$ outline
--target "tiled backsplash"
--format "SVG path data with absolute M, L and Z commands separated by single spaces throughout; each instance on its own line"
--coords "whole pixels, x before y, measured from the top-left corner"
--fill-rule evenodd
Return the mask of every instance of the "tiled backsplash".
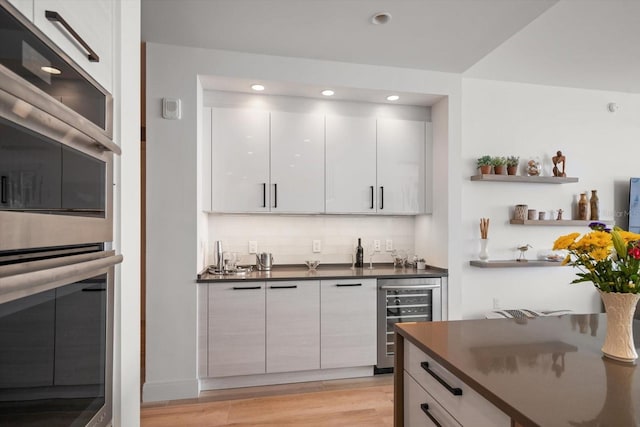
M 365 263 L 369 263 L 369 255 L 375 239 L 381 240 L 381 251 L 373 256 L 373 262 L 391 262 L 391 254 L 384 249 L 387 238 L 392 240 L 394 249 L 403 250 L 412 255 L 414 250 L 415 217 L 405 216 L 321 215 L 249 215 L 209 214 L 208 264 L 214 264 L 214 245 L 217 240 L 222 240 L 224 251 L 239 253 L 241 264 L 253 264 L 255 257 L 248 253 L 248 241 L 257 241 L 259 252 L 273 252 L 275 264 L 297 264 L 309 259 L 316 259 L 324 263 L 351 263 L 357 240 L 361 238 L 364 249 Z M 313 240 L 321 240 L 321 253 L 313 253 L 312 247 Z

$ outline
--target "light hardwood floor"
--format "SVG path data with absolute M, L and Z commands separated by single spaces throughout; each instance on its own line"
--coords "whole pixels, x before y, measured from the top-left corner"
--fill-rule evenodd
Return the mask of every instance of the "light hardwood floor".
M 141 413 L 141 426 L 146 427 L 213 427 L 232 426 L 236 427 L 263 426 L 296 426 L 315 427 L 330 426 L 393 427 L 393 374 L 358 379 L 326 381 L 203 392 L 198 399 L 182 400 L 142 404 Z

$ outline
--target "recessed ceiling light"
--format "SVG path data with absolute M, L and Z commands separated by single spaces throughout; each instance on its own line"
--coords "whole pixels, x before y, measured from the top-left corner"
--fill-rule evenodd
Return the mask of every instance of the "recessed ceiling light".
M 372 16 L 371 21 L 372 23 L 376 25 L 385 24 L 389 22 L 392 18 L 391 14 L 390 14 L 386 12 L 379 12 Z
M 390 95 L 385 98 L 389 101 L 395 101 L 399 100 L 399 96 L 397 95 Z
M 61 71 L 58 69 L 54 67 L 48 66 L 42 66 L 41 69 L 43 71 L 50 74 L 57 75 L 61 74 Z
M 253 84 L 251 87 L 252 90 L 257 91 L 262 91 L 266 88 L 263 85 L 259 84 Z
M 327 89 L 321 92 L 322 95 L 327 96 L 333 96 L 335 92 L 333 90 Z

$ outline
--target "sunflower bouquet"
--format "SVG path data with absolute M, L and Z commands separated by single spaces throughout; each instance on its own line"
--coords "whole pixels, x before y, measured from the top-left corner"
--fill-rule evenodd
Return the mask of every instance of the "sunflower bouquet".
M 571 283 L 592 282 L 601 292 L 632 293 L 640 293 L 640 234 L 633 233 L 616 227 L 612 230 L 608 229 L 605 224 L 595 222 L 589 225 L 591 231 L 583 235 L 577 232 L 559 237 L 554 244 L 553 250 L 566 250 L 568 253 L 564 260 L 562 265 L 570 265 L 580 270 L 576 279 Z

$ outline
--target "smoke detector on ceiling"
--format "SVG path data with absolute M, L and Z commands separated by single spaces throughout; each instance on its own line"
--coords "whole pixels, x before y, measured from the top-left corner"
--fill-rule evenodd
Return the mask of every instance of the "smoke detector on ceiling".
M 372 18 L 371 17 L 371 22 L 376 25 L 385 24 L 389 22 L 392 18 L 391 14 L 390 14 L 386 12 L 381 12 L 374 14 Z

